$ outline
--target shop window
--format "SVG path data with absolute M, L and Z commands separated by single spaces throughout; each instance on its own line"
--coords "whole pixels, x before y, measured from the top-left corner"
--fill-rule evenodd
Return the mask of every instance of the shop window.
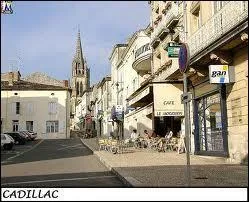
M 220 94 L 218 93 L 216 94 L 205 97 L 202 98 L 197 101 L 198 111 L 198 121 L 200 150 L 203 151 L 224 151 L 223 147 L 222 126 L 221 111 Z

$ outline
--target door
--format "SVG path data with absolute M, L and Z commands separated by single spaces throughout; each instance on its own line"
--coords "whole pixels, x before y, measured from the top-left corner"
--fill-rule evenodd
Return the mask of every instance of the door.
M 194 123 L 198 126 L 196 127 L 197 131 L 196 135 L 198 135 L 197 147 L 200 152 L 223 153 L 224 153 L 224 135 L 223 135 L 225 128 L 224 129 L 224 124 L 222 122 L 222 115 L 221 98 L 220 93 L 216 93 L 211 95 L 203 97 L 197 100 L 196 99 L 197 115 L 197 123 Z

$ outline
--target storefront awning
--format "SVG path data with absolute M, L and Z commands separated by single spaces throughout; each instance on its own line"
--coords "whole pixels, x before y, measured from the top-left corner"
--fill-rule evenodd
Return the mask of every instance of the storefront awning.
M 159 83 L 153 84 L 154 100 L 154 115 L 159 117 L 160 116 L 184 116 L 184 106 L 181 102 L 181 95 L 183 92 L 183 84 L 179 84 Z
M 150 103 L 150 96 L 151 98 L 151 102 L 152 100 L 152 88 L 149 84 L 148 86 L 140 90 L 135 94 L 131 97 L 133 98 L 129 100 L 129 105 L 132 107 L 138 107 L 140 102 L 142 104 L 144 103 L 148 103 L 146 102 Z

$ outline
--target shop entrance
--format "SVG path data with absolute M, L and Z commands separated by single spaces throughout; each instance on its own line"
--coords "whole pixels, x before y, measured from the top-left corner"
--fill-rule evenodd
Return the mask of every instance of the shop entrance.
M 226 117 L 222 113 L 221 97 L 220 93 L 216 93 L 197 99 L 195 103 L 195 107 L 196 113 L 195 122 L 196 129 L 195 133 L 196 137 L 196 153 L 205 154 L 212 154 L 217 155 L 221 154 L 222 155 L 226 153 L 226 146 L 227 148 L 226 139 L 226 131 L 225 122 Z
M 175 116 L 166 116 L 162 117 L 163 116 L 159 117 L 155 117 L 155 129 L 156 133 L 162 137 L 164 137 L 166 135 L 167 131 L 168 128 L 172 130 L 173 132 L 173 136 L 177 136 L 177 134 L 181 129 L 181 118 L 183 117 Z

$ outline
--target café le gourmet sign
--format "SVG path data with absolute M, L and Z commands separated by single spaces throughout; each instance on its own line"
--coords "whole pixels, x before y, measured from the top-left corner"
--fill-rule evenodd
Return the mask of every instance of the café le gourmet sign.
M 235 82 L 235 79 L 234 66 L 222 65 L 209 65 L 209 77 L 210 83 L 215 83 L 219 84 L 226 83 L 230 83 Z

